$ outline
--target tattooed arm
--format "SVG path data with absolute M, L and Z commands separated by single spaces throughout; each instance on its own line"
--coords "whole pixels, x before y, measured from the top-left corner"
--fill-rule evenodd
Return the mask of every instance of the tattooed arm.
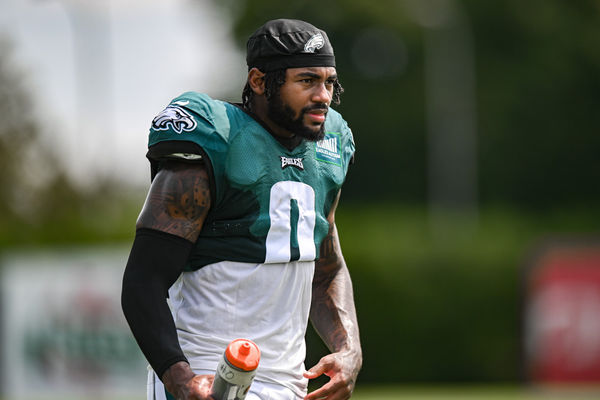
M 313 282 L 313 293 L 310 317 L 313 326 L 332 353 L 322 358 L 319 363 L 305 373 L 305 377 L 312 379 L 324 374 L 330 377 L 330 381 L 322 387 L 312 392 L 306 396 L 306 400 L 325 398 L 330 399 L 349 399 L 352 393 L 358 373 L 362 364 L 362 352 L 360 343 L 358 326 L 354 302 L 351 278 L 342 254 L 334 218 L 335 211 L 339 198 L 339 192 L 328 218 L 330 226 L 328 234 L 321 244 L 319 259 L 316 263 L 315 274 Z
M 163 166 L 154 179 L 145 203 L 136 225 L 138 229 L 145 228 L 158 230 L 181 237 L 191 242 L 195 242 L 200 232 L 202 225 L 210 207 L 210 194 L 208 173 L 203 163 L 195 164 L 170 161 Z
M 162 167 L 154 179 L 136 225 L 137 231 L 123 279 L 122 300 L 123 311 L 140 348 L 170 393 L 178 399 L 208 399 L 213 377 L 208 375 L 194 375 L 178 343 L 176 328 L 166 300 L 169 288 L 182 272 L 207 215 L 211 204 L 209 176 L 203 163 L 192 164 L 168 160 Z

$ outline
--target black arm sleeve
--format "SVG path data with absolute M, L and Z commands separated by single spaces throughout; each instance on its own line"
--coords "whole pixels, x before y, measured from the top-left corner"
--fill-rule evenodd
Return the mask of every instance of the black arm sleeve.
M 149 363 L 159 377 L 172 365 L 180 361 L 187 361 L 180 347 L 174 322 L 166 300 L 170 286 L 175 282 L 181 273 L 190 254 L 193 244 L 187 240 L 171 234 L 151 229 L 138 229 L 134 241 L 124 273 L 121 300 L 123 312 L 138 344 Z

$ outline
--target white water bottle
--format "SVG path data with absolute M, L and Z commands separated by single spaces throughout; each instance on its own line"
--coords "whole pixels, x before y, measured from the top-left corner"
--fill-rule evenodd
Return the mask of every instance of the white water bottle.
M 260 358 L 260 351 L 257 345 L 252 341 L 245 339 L 236 339 L 228 345 L 217 367 L 211 394 L 215 400 L 244 400 L 255 376 Z

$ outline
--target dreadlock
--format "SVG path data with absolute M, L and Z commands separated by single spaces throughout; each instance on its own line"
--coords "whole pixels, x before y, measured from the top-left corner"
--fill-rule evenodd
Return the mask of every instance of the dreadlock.
M 286 82 L 286 69 L 281 69 L 265 73 L 265 95 L 268 101 L 273 97 L 271 96 L 278 94 L 281 87 Z M 254 95 L 254 93 L 247 81 L 242 93 L 242 103 L 244 108 L 248 110 L 252 110 L 252 102 Z M 344 91 L 344 90 L 339 81 L 336 79 L 333 86 L 332 104 L 339 105 L 341 100 L 341 95 Z

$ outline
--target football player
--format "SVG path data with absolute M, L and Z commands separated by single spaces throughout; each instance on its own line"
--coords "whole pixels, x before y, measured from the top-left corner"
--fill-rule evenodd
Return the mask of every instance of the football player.
M 342 88 L 338 80 L 333 49 L 325 32 L 304 21 L 283 19 L 266 22 L 247 41 L 248 74 L 240 105 L 212 99 L 204 94 L 189 92 L 176 97 L 151 123 L 148 155 L 151 165 L 152 184 L 136 226 L 136 234 L 123 278 L 122 307 L 132 332 L 152 368 L 149 374 L 148 399 L 209 399 L 215 369 L 228 343 L 238 337 L 253 340 L 261 350 L 261 361 L 247 399 L 346 399 L 351 396 L 362 361 L 362 356 L 351 279 L 341 251 L 335 221 L 335 211 L 354 150 L 353 136 L 343 117 L 329 106 L 338 103 Z M 331 352 L 309 369 L 305 370 L 305 334 L 309 318 Z M 324 374 L 331 378 L 326 384 L 307 395 L 307 381 Z

